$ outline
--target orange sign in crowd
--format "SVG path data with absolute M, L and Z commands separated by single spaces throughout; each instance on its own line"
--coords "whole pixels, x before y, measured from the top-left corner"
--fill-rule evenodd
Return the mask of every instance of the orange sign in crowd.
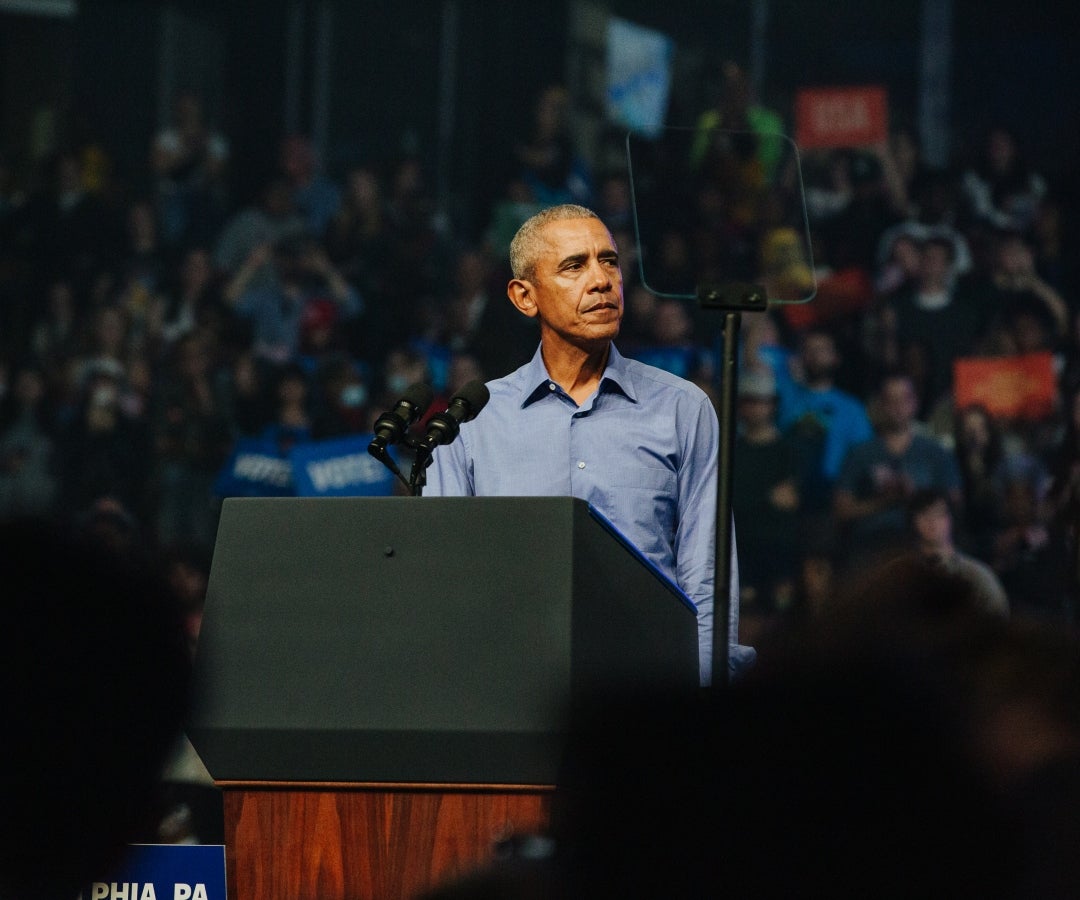
M 1057 394 L 1057 385 L 1051 352 L 1041 352 L 1017 356 L 959 359 L 954 362 L 954 401 L 956 410 L 972 404 L 983 405 L 993 416 L 1004 419 L 1038 420 L 1048 417 L 1054 410 Z

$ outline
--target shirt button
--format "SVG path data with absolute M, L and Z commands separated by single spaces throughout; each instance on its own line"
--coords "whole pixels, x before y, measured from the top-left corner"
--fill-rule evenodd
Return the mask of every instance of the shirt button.
M 586 463 L 584 461 L 580 461 L 576 464 L 579 469 L 583 469 L 586 467 Z
M 551 382 L 549 382 L 549 390 L 551 391 L 555 391 L 556 387 L 555 383 Z

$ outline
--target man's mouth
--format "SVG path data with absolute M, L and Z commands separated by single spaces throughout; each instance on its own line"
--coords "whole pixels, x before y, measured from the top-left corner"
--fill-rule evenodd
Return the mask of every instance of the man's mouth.
M 618 304 L 613 301 L 603 301 L 586 309 L 585 312 L 587 313 L 609 309 L 618 310 Z

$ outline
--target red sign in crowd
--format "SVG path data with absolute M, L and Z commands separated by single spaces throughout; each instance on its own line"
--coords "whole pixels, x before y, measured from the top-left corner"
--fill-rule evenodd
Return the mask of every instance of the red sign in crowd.
M 804 149 L 870 146 L 884 142 L 888 135 L 888 98 L 886 88 L 878 86 L 850 86 L 826 88 L 806 88 L 797 92 L 794 106 L 797 144 Z

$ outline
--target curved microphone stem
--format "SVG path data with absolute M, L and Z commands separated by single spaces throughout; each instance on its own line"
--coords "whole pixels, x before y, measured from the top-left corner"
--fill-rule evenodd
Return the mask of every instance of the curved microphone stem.
M 457 438 L 461 425 L 475 418 L 489 401 L 489 390 L 483 382 L 475 380 L 465 385 L 452 397 L 446 410 L 432 416 L 428 423 L 427 433 L 423 439 L 406 438 L 415 455 L 410 481 L 410 489 L 414 496 L 420 496 L 426 483 L 426 470 L 433 460 L 433 454 L 436 447 L 452 443 Z
M 433 461 L 433 450 L 425 441 L 410 439 L 409 444 L 415 454 L 410 476 L 407 483 L 412 496 L 422 496 L 423 489 L 426 485 L 426 471 Z
M 377 459 L 393 473 L 401 482 L 405 486 L 412 490 L 412 484 L 411 480 L 406 478 L 391 456 L 386 446 L 372 442 L 368 448 L 369 453 Z

